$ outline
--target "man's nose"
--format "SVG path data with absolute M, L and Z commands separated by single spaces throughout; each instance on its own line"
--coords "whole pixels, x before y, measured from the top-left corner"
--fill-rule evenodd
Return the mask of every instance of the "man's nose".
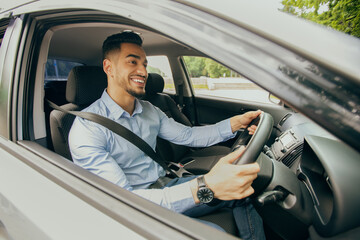
M 141 75 L 146 77 L 147 75 L 147 70 L 145 66 L 142 65 L 138 67 L 137 70 L 137 74 Z

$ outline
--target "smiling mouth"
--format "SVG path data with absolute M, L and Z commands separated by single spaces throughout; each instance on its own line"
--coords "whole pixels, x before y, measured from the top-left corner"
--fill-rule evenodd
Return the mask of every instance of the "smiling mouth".
M 135 79 L 133 79 L 131 80 L 137 83 L 143 83 L 141 84 L 145 83 L 145 80 Z
M 130 79 L 132 81 L 138 85 L 144 85 L 145 83 L 145 77 L 140 75 L 133 75 L 135 76 L 131 76 Z

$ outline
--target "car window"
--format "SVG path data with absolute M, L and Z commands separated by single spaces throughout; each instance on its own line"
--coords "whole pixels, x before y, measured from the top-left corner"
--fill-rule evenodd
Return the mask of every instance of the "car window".
M 192 56 L 184 56 L 183 58 L 195 95 L 201 95 L 212 96 L 235 99 L 272 104 L 269 100 L 269 92 L 261 88 L 246 78 L 222 65 L 209 58 Z
M 82 63 L 70 61 L 55 59 L 48 59 L 46 65 L 44 82 L 45 98 L 59 105 L 67 104 L 66 95 L 66 86 L 68 75 L 73 67 L 83 65 Z
M 69 73 L 73 67 L 83 65 L 82 63 L 81 63 L 70 61 L 55 59 L 48 59 L 46 64 L 45 73 L 45 83 L 53 81 L 67 81 L 67 78 Z
M 147 69 L 148 73 L 157 73 L 163 76 L 165 83 L 164 88 L 164 92 L 171 93 L 175 93 L 175 88 L 170 65 L 167 56 L 161 55 L 157 56 L 147 56 L 148 64 Z

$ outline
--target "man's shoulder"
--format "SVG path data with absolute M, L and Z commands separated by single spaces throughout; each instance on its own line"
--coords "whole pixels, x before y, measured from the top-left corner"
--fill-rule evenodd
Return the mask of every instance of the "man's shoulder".
M 94 129 L 99 127 L 100 126 L 96 123 L 90 120 L 85 119 L 77 116 L 74 120 L 73 124 L 71 128 L 70 132 L 74 132 L 74 131 L 78 134 L 88 132 L 92 132 Z M 102 106 L 101 99 L 98 99 L 87 107 L 80 111 L 83 112 L 89 112 L 93 113 L 107 117 L 107 111 L 105 106 Z
M 90 112 L 105 116 L 107 116 L 107 108 L 105 104 L 104 103 L 101 98 L 91 104 L 87 107 L 82 110 L 84 112 Z
M 154 105 L 148 101 L 143 99 L 137 99 L 137 100 L 142 106 L 143 107 L 153 107 Z
M 141 104 L 143 108 L 146 108 L 152 110 L 158 109 L 158 107 L 154 105 L 150 102 L 147 100 L 138 99 L 139 103 Z

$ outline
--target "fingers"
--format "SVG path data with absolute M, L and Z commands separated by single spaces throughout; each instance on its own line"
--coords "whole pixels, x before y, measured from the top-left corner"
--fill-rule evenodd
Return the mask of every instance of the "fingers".
M 252 173 L 254 174 L 244 175 L 236 179 L 235 184 L 237 184 L 237 186 L 240 190 L 240 188 L 245 189 L 249 187 L 257 177 L 257 173 Z
M 256 173 L 260 172 L 260 168 L 259 164 L 255 162 L 255 163 L 240 165 L 234 165 L 234 168 L 236 168 L 237 175 L 240 176 L 254 174 L 258 174 Z M 256 176 L 255 177 L 256 179 Z
M 248 130 L 250 135 L 253 135 L 255 132 L 257 128 L 257 126 L 255 125 L 253 125 L 249 127 L 248 127 L 247 131 Z
M 223 200 L 227 200 L 242 199 L 249 196 L 254 193 L 254 190 L 252 186 L 251 186 L 253 182 L 254 178 L 254 177 L 249 176 L 248 179 L 241 180 L 234 182 L 233 183 L 233 188 L 231 192 L 227 192 L 226 194 L 222 194 L 221 196 L 218 195 L 216 191 L 215 192 L 215 197 L 220 199 Z
M 246 189 L 246 190 L 241 193 L 240 194 L 239 198 L 237 199 L 242 199 L 247 197 L 251 195 L 255 192 L 253 188 L 251 186 L 247 188 Z
M 254 111 L 250 111 L 244 114 L 247 117 L 252 120 L 253 119 L 254 119 L 259 116 L 262 112 L 261 110 L 258 110 Z
M 227 163 L 231 164 L 242 155 L 245 150 L 245 148 L 246 147 L 242 146 L 240 148 L 223 157 L 218 161 L 222 163 Z
M 259 116 L 262 112 L 261 110 L 256 110 L 258 111 L 254 111 L 252 112 L 253 118 L 254 119 Z

